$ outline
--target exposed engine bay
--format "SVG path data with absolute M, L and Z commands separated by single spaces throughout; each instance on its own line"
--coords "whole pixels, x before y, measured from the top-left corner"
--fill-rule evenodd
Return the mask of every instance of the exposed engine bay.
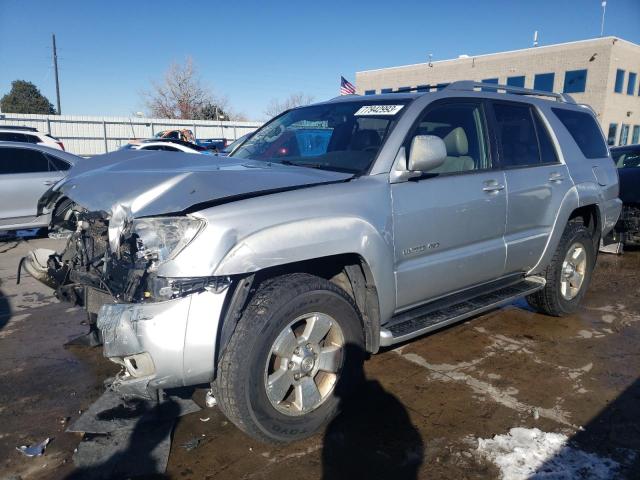
M 162 217 L 121 221 L 118 229 L 110 226 L 111 216 L 105 212 L 90 212 L 68 199 L 63 199 L 52 214 L 52 227 L 55 235 L 69 236 L 66 246 L 62 253 L 50 251 L 33 252 L 21 262 L 29 273 L 54 289 L 57 298 L 86 308 L 89 313 L 96 313 L 103 304 L 149 302 L 171 299 L 211 287 L 217 289 L 228 283 L 223 279 L 212 277 L 182 278 L 168 278 L 156 276 L 158 264 L 176 255 L 197 233 L 203 225 L 203 220 L 186 217 Z

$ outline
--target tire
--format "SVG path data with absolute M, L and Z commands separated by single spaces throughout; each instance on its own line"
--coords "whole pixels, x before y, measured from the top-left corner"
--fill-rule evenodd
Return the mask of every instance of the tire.
M 596 252 L 592 235 L 582 222 L 576 221 L 570 221 L 565 228 L 557 249 L 550 263 L 544 271 L 542 276 L 547 280 L 544 288 L 528 296 L 527 300 L 530 306 L 539 312 L 552 316 L 563 316 L 568 315 L 576 311 L 589 285 L 596 259 Z M 563 295 L 563 280 L 567 280 L 563 275 L 563 265 L 569 250 L 573 249 L 576 245 L 582 248 L 586 257 L 582 281 L 577 289 L 573 288 L 566 289 L 566 281 Z
M 341 289 L 327 280 L 307 274 L 297 273 L 273 278 L 262 283 L 247 306 L 220 360 L 217 377 L 213 385 L 214 393 L 221 411 L 240 429 L 254 438 L 267 443 L 285 443 L 302 439 L 313 435 L 337 415 L 343 401 L 363 378 L 362 365 L 364 358 L 364 338 L 361 318 L 351 298 Z M 280 350 L 290 352 L 291 341 L 290 332 L 298 342 L 304 335 L 295 337 L 311 323 L 308 338 L 318 337 L 314 325 L 324 325 L 328 317 L 331 328 L 318 343 L 295 344 L 298 351 L 303 350 L 300 356 L 285 354 L 281 357 L 273 351 Z M 318 406 L 301 395 L 302 384 L 309 385 L 310 378 L 322 398 Z M 267 384 L 280 373 L 287 378 L 284 383 L 293 382 L 289 388 L 268 388 Z M 325 373 L 318 358 L 330 349 L 333 361 L 326 364 L 337 373 Z M 280 401 L 275 402 L 270 396 L 278 398 L 285 391 L 291 392 Z M 341 338 L 343 347 L 335 353 Z M 301 376 L 300 380 L 290 380 L 296 375 Z M 316 357 L 315 363 L 305 361 Z M 304 373 L 305 366 L 313 370 Z

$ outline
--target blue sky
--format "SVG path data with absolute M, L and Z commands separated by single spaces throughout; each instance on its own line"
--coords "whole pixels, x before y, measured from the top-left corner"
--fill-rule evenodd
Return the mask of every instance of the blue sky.
M 7 92 L 13 79 L 31 80 L 55 104 L 55 93 L 51 54 L 51 32 L 57 33 L 62 105 L 64 114 L 127 115 L 143 109 L 139 92 L 149 87 L 150 79 L 159 79 L 172 61 L 181 61 L 190 54 L 199 67 L 203 80 L 218 93 L 226 95 L 232 107 L 253 119 L 262 119 L 264 108 L 272 98 L 281 98 L 300 90 L 320 100 L 338 95 L 340 74 L 353 81 L 356 71 L 425 61 L 431 52 L 435 61 L 465 53 L 470 55 L 530 47 L 534 29 L 539 31 L 541 45 L 596 37 L 600 34 L 601 0 L 574 0 L 392 1 L 338 1 L 222 2 L 140 1 L 0 0 L 0 96 Z M 640 0 L 608 0 L 605 35 L 615 35 L 640 44 Z

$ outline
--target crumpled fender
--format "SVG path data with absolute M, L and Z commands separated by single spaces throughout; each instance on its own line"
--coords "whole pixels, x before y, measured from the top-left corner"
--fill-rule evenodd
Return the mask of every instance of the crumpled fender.
M 257 231 L 239 240 L 223 258 L 215 269 L 214 276 L 224 276 L 255 272 L 265 268 L 301 261 L 342 254 L 358 254 L 366 261 L 373 275 L 379 298 L 381 320 L 384 321 L 392 316 L 395 305 L 395 288 L 393 274 L 393 249 L 390 231 L 388 238 L 384 238 L 373 226 L 361 218 L 353 217 L 327 217 L 307 219 L 281 224 Z

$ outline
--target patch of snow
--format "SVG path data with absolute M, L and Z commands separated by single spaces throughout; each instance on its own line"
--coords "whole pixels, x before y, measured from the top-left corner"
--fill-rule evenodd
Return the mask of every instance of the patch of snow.
M 565 480 L 579 479 L 604 480 L 615 478 L 620 465 L 613 460 L 582 451 L 567 445 L 568 438 L 565 434 L 543 432 L 536 428 L 530 429 L 517 427 L 512 428 L 508 434 L 495 436 L 491 439 L 478 439 L 478 453 L 492 461 L 500 469 L 502 478 L 510 480 L 540 480 L 544 479 Z

